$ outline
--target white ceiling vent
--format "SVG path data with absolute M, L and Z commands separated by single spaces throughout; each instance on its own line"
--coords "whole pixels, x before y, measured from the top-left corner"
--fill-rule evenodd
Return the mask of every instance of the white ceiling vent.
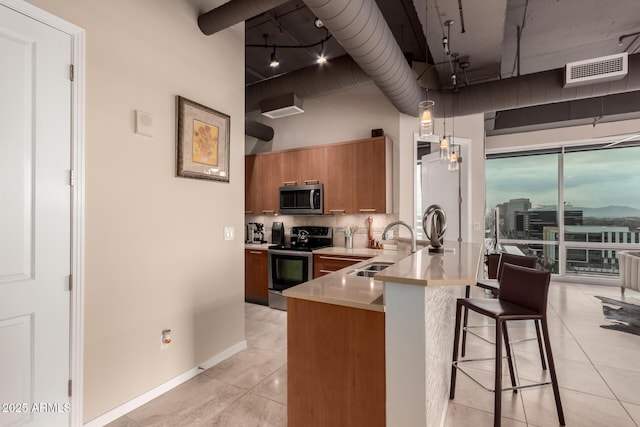
M 569 63 L 566 64 L 565 71 L 564 87 L 570 87 L 588 84 L 594 84 L 623 78 L 628 72 L 628 53 L 623 53 Z
M 294 93 L 288 93 L 286 94 L 266 99 L 260 102 L 261 114 L 272 119 L 275 119 L 301 113 L 305 112 L 302 108 L 303 104 L 303 100 L 295 95 Z

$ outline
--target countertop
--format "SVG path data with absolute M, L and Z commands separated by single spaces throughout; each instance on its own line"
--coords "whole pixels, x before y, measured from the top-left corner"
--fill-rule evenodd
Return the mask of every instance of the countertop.
M 414 255 L 406 251 L 397 251 L 362 248 L 347 249 L 343 247 L 332 247 L 314 250 L 314 254 L 338 256 L 342 255 L 372 257 L 366 260 L 327 275 L 309 281 L 283 291 L 283 296 L 381 312 L 385 311 L 383 296 L 384 290 L 384 282 L 389 282 L 420 286 L 458 286 L 475 285 L 482 262 L 482 244 L 445 242 L 445 253 L 430 253 L 427 248 L 419 249 Z M 353 275 L 348 273 L 373 262 L 386 262 L 394 264 L 375 275 L 375 279 Z M 248 243 L 245 248 L 266 250 L 269 244 L 257 245 Z
M 377 274 L 376 279 L 381 281 L 420 286 L 460 286 L 475 285 L 481 268 L 482 256 L 482 245 L 462 242 L 444 242 L 445 251 L 441 253 L 433 253 L 424 248 L 411 255 L 400 260 L 393 265 Z
M 385 262 L 394 263 L 407 256 L 408 252 L 403 252 L 383 250 L 377 250 L 362 248 L 347 249 L 338 247 L 333 247 L 313 251 L 314 254 L 348 255 L 355 256 L 374 256 L 374 257 L 327 275 L 320 277 L 285 290 L 283 293 L 286 297 L 295 298 L 381 312 L 385 310 L 383 299 L 383 283 L 377 279 L 357 276 L 349 274 L 353 270 L 373 262 Z
M 275 245 L 272 243 L 266 243 L 262 244 L 252 243 L 245 243 L 245 249 L 263 250 L 267 250 L 269 246 Z

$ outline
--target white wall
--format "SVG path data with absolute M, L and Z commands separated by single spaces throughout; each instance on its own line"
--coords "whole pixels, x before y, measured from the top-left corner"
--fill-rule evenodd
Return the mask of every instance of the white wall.
M 195 367 L 244 339 L 243 199 L 244 185 L 244 29 L 242 25 L 206 38 L 195 24 L 199 12 L 192 2 L 167 0 L 30 0 L 34 4 L 86 29 L 86 238 L 84 416 L 86 422 Z M 180 95 L 231 116 L 230 184 L 175 177 L 175 95 Z M 133 118 L 136 108 L 154 114 L 156 135 L 151 138 L 135 135 Z M 167 327 L 174 331 L 171 348 L 160 351 L 160 332 Z M 223 241 L 223 226 L 235 226 L 239 238 L 233 241 Z
M 276 151 L 293 148 L 369 138 L 373 128 L 383 128 L 384 131 L 395 143 L 398 139 L 398 112 L 388 100 L 372 82 L 358 87 L 335 93 L 318 97 L 305 99 L 303 107 L 304 113 L 277 119 L 269 119 L 255 112 L 247 116 L 274 128 L 274 140 L 269 142 L 258 141 L 254 138 L 247 137 L 246 153 L 253 153 L 272 151 Z

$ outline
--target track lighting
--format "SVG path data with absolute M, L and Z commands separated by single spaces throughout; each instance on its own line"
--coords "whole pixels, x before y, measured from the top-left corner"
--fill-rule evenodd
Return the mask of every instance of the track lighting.
M 269 66 L 272 68 L 276 68 L 279 67 L 280 63 L 276 55 L 276 50 L 274 46 L 273 53 L 271 54 Z

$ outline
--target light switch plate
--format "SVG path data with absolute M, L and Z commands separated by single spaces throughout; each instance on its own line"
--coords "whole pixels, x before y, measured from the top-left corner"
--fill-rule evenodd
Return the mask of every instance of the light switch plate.
M 234 227 L 225 227 L 224 230 L 224 239 L 227 240 L 234 240 L 234 236 L 235 232 Z

